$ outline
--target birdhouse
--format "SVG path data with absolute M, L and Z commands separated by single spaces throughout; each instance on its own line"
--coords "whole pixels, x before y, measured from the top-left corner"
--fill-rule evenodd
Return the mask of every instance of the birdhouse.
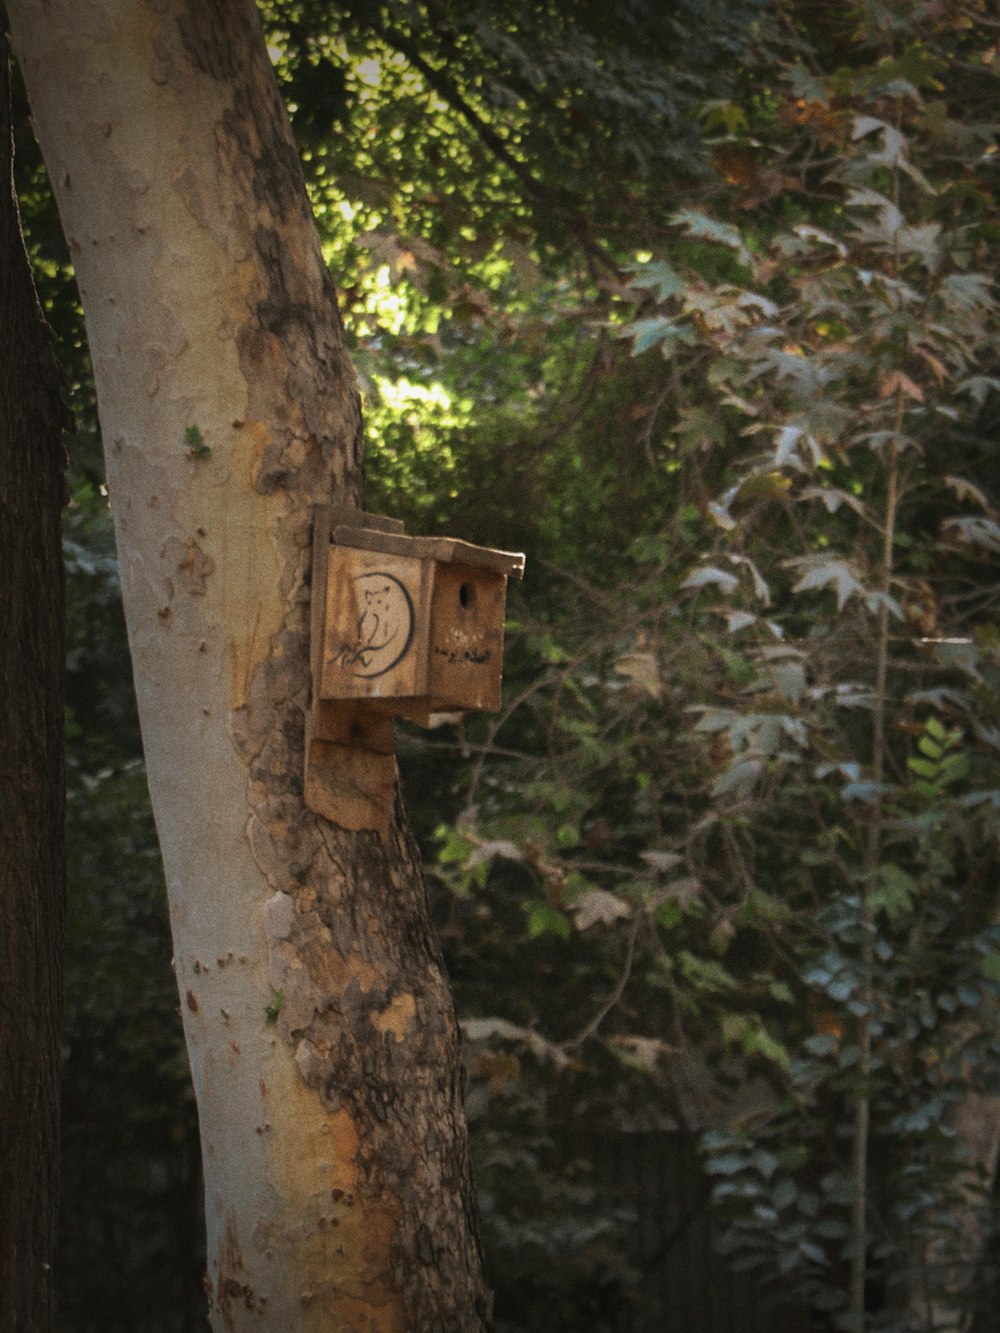
M 402 523 L 353 510 L 318 505 L 314 512 L 314 549 L 312 595 L 312 644 L 313 702 L 307 760 L 306 800 L 315 810 L 315 781 L 310 784 L 312 742 L 338 746 L 341 753 L 327 755 L 343 769 L 352 767 L 363 768 L 368 788 L 379 766 L 373 756 L 389 756 L 379 779 L 390 792 L 394 779 L 392 717 L 402 717 L 427 726 L 434 714 L 497 709 L 500 705 L 506 584 L 508 577 L 523 577 L 524 555 L 476 546 L 456 539 L 405 536 Z M 323 797 L 321 813 L 344 808 L 343 794 Z M 385 791 L 380 789 L 377 804 L 384 804 Z

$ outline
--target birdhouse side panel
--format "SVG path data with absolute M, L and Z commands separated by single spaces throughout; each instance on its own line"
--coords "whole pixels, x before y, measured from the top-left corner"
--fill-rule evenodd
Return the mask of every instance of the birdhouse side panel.
M 334 546 L 329 550 L 323 646 L 319 693 L 322 700 L 355 699 L 381 700 L 412 697 L 426 693 L 427 632 L 430 598 L 427 562 L 376 551 Z
M 506 577 L 500 573 L 454 564 L 439 564 L 436 569 L 432 605 L 428 657 L 429 693 L 435 707 L 444 710 L 455 709 L 496 710 L 500 707 L 501 694 Z

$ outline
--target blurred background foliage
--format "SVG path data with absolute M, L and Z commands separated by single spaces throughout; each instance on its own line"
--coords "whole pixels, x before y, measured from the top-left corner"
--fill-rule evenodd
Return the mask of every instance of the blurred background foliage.
M 987 0 L 846 4 L 516 0 L 362 0 L 342 5 L 272 0 L 261 5 L 365 397 L 369 509 L 528 554 L 528 578 L 511 592 L 503 712 L 400 737 L 400 764 L 466 1038 L 468 1102 L 498 1330 L 965 1329 L 997 1300 L 993 1203 L 1000 1108 L 998 855 L 1000 387 L 996 299 L 999 25 Z M 203 1328 L 197 1131 L 181 1037 L 155 834 L 148 809 L 83 326 L 67 257 L 22 103 L 17 165 L 26 231 L 77 415 L 66 526 L 70 645 L 67 673 L 71 871 L 60 1325 L 66 1332 Z

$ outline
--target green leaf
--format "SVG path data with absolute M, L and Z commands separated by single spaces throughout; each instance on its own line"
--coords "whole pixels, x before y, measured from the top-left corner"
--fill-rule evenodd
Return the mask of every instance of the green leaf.
M 720 1175 L 729 1176 L 734 1175 L 746 1169 L 749 1164 L 747 1157 L 743 1153 L 731 1152 L 714 1156 L 710 1156 L 706 1163 L 706 1171 L 711 1175 Z
M 201 431 L 197 423 L 185 427 L 183 435 L 184 442 L 193 457 L 202 460 L 211 456 L 211 449 L 205 442 Z
M 722 773 L 712 785 L 711 792 L 712 796 L 731 795 L 740 800 L 752 791 L 763 768 L 763 761 L 756 759 L 744 759 L 735 763 Z
M 860 800 L 872 805 L 877 804 L 882 797 L 886 796 L 896 789 L 892 783 L 878 782 L 849 782 L 842 789 L 841 794 L 845 800 Z
M 670 930 L 683 920 L 683 912 L 676 902 L 666 901 L 655 910 L 655 921 L 663 930 Z
M 559 847 L 568 849 L 573 848 L 579 845 L 580 838 L 578 828 L 572 824 L 564 823 L 557 827 L 555 841 Z
M 942 286 L 945 296 L 955 308 L 970 313 L 992 309 L 996 303 L 990 278 L 983 274 L 951 274 L 944 279 Z
M 567 916 L 552 905 L 543 901 L 534 901 L 523 904 L 528 918 L 528 938 L 535 939 L 546 934 L 553 934 L 563 939 L 568 939 L 571 934 L 571 924 Z
M 780 1211 L 792 1204 L 798 1196 L 798 1188 L 794 1181 L 786 1177 L 778 1180 L 773 1189 L 771 1197 L 774 1207 Z
M 813 1056 L 822 1057 L 828 1055 L 836 1049 L 838 1044 L 836 1037 L 830 1034 L 822 1033 L 808 1037 L 803 1043 L 804 1048 Z
M 919 887 L 916 881 L 896 864 L 889 863 L 882 865 L 879 869 L 877 886 L 872 893 L 870 900 L 873 911 L 884 911 L 890 923 L 895 926 L 911 914 L 914 902 L 919 892 Z
M 820 590 L 830 587 L 836 591 L 838 612 L 842 610 L 850 596 L 858 594 L 864 595 L 864 587 L 847 565 L 841 560 L 830 559 L 814 562 L 793 587 L 792 592 Z
M 824 77 L 810 69 L 800 60 L 796 60 L 789 68 L 787 72 L 790 87 L 795 98 L 825 106 L 829 104 L 830 89 Z
M 641 289 L 655 289 L 659 300 L 663 301 L 683 291 L 685 285 L 684 281 L 670 264 L 664 261 L 657 261 L 644 264 L 625 265 L 625 271 L 633 274 L 628 285 Z
M 753 258 L 737 228 L 733 226 L 710 217 L 706 214 L 692 210 L 684 209 L 674 214 L 670 220 L 674 225 L 682 227 L 691 237 L 723 246 L 735 252 L 748 269 L 754 270 Z
M 680 451 L 684 454 L 697 450 L 707 449 L 724 444 L 726 437 L 726 425 L 719 412 L 703 406 L 696 405 L 683 409 L 679 414 L 674 431 Z
M 560 665 L 568 660 L 568 655 L 565 650 L 555 639 L 551 633 L 544 632 L 529 637 L 528 644 L 548 665 Z
M 730 102 L 717 102 L 710 105 L 705 114 L 706 127 L 712 129 L 722 129 L 727 135 L 734 135 L 748 126 L 746 111 L 738 103 Z
M 942 742 L 946 741 L 949 736 L 949 732 L 942 722 L 936 716 L 930 716 L 924 724 L 926 732 L 937 741 Z
M 699 568 L 690 574 L 679 586 L 683 589 L 698 588 L 708 586 L 719 586 L 724 593 L 732 593 L 738 586 L 739 580 L 735 575 L 712 566 Z
M 666 873 L 684 863 L 684 857 L 679 853 L 666 850 L 650 849 L 640 853 L 640 859 L 646 863 L 656 873 Z
M 268 1024 L 272 1024 L 276 1023 L 282 1007 L 284 995 L 283 990 L 278 990 L 275 994 L 272 1001 L 264 1007 L 265 1018 Z
M 945 756 L 941 763 L 938 781 L 944 786 L 960 781 L 968 775 L 969 767 L 968 756 L 963 753 L 953 753 Z
M 679 956 L 679 963 L 682 974 L 695 988 L 712 992 L 731 991 L 737 988 L 737 982 L 731 973 L 716 960 L 699 958 L 685 949 Z
M 984 548 L 993 552 L 1000 553 L 1000 526 L 991 519 L 981 516 L 972 516 L 963 518 L 950 518 L 944 521 L 943 527 L 948 533 L 964 543 Z
M 600 888 L 593 888 L 572 904 L 572 909 L 577 930 L 585 930 L 596 924 L 610 926 L 622 918 L 631 915 L 631 909 L 627 903 L 608 891 Z
M 468 861 L 472 847 L 470 840 L 465 834 L 456 829 L 442 825 L 435 831 L 435 838 L 440 843 L 437 858 L 443 864 L 459 864 L 463 865 Z
M 983 406 L 992 392 L 1000 392 L 1000 378 L 988 376 L 977 375 L 965 379 L 956 386 L 956 391 L 969 394 L 978 406 Z
M 780 1164 L 779 1159 L 775 1154 L 763 1148 L 759 1147 L 753 1150 L 752 1161 L 761 1176 L 766 1180 L 770 1180 Z
M 739 917 L 742 923 L 752 925 L 762 922 L 769 924 L 789 920 L 793 910 L 779 898 L 758 887 L 754 887 L 740 906 Z
M 776 1064 L 781 1068 L 787 1070 L 791 1064 L 791 1058 L 785 1046 L 769 1034 L 765 1028 L 752 1026 L 747 1028 L 743 1035 L 742 1042 L 744 1052 L 748 1055 L 760 1055 Z
M 663 349 L 666 354 L 678 342 L 689 345 L 694 342 L 694 334 L 690 327 L 662 316 L 654 316 L 635 321 L 621 329 L 621 336 L 633 338 L 632 356 L 638 356 L 656 346 L 667 344 Z

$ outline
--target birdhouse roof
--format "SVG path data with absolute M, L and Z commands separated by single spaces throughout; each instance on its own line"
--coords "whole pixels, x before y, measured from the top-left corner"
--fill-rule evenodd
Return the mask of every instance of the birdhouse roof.
M 331 535 L 334 545 L 381 552 L 398 556 L 452 563 L 521 579 L 524 573 L 525 558 L 523 554 L 480 546 L 454 538 L 405 536 L 399 531 L 378 530 L 368 527 L 340 523 L 333 527 Z

